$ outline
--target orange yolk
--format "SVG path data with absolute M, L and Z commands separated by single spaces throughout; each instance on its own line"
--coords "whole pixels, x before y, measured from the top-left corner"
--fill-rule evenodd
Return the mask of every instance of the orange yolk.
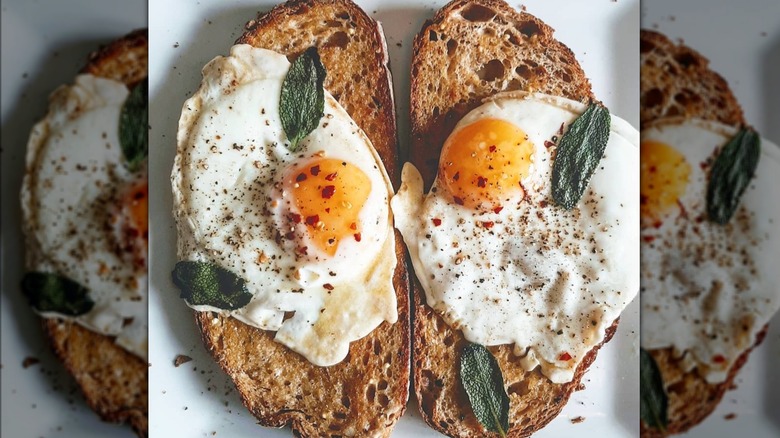
M 128 212 L 131 226 L 147 241 L 148 237 L 148 182 L 145 181 L 135 186 L 129 191 L 125 200 L 125 204 Z
M 294 167 L 287 172 L 284 179 L 284 190 L 291 195 L 296 212 L 290 215 L 292 222 L 304 224 L 310 240 L 321 250 L 331 256 L 335 254 L 340 242 L 345 239 L 353 239 L 358 242 L 362 240 L 360 223 L 358 217 L 371 191 L 371 181 L 364 172 L 352 164 L 337 159 L 315 159 L 301 166 Z
M 497 119 L 483 119 L 466 126 L 453 133 L 446 141 L 442 149 L 439 173 L 440 181 L 456 203 L 474 209 L 492 209 L 500 206 L 502 201 L 510 198 L 518 190 L 522 191 L 521 181 L 528 173 L 534 146 L 523 131 L 512 123 Z
M 685 192 L 690 177 L 691 167 L 683 155 L 672 147 L 663 143 L 654 141 L 642 141 L 640 149 L 641 158 L 640 173 L 641 182 L 640 187 L 641 202 L 640 212 L 644 224 L 659 224 L 669 211 L 677 208 L 678 202 Z

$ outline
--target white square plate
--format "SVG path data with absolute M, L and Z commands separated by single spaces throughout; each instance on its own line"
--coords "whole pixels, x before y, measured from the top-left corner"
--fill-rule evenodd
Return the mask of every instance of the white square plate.
M 181 436 L 290 437 L 290 430 L 261 429 L 241 403 L 232 383 L 221 371 L 202 346 L 190 309 L 178 297 L 178 291 L 170 281 L 170 272 L 176 261 L 169 176 L 175 151 L 176 129 L 183 101 L 199 87 L 202 66 L 217 55 L 225 55 L 248 21 L 277 3 L 265 1 L 175 0 L 150 4 L 150 99 L 152 120 L 150 183 L 151 262 L 152 266 L 150 308 L 151 430 L 160 436 Z M 539 17 L 556 29 L 557 38 L 572 49 L 592 83 L 594 92 L 614 113 L 638 126 L 638 43 L 639 1 L 525 0 L 527 11 Z M 598 359 L 584 378 L 585 390 L 574 394 L 560 415 L 535 437 L 558 437 L 572 434 L 613 437 L 637 436 L 639 419 L 638 378 L 638 304 L 635 300 L 624 313 L 616 336 L 600 353 Z M 393 2 L 357 1 L 365 11 L 383 24 L 391 60 L 398 117 L 399 138 L 403 149 L 408 138 L 409 84 L 412 41 L 425 19 L 431 18 L 445 2 L 405 0 Z M 392 435 L 398 437 L 432 437 L 440 435 L 426 426 L 420 418 L 415 403 L 411 402 Z M 172 364 L 178 353 L 190 356 L 194 360 L 177 368 Z M 584 423 L 572 424 L 571 419 L 582 416 Z M 511 2 L 519 10 L 521 2 Z

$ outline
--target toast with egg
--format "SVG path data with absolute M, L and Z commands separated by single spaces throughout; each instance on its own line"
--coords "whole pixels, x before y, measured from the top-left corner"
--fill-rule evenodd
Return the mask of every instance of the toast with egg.
M 234 318 L 210 312 L 197 312 L 196 317 L 205 345 L 214 358 L 235 383 L 244 403 L 261 425 L 273 427 L 291 426 L 296 436 L 389 436 L 394 425 L 405 410 L 409 387 L 409 289 L 402 238 L 396 237 L 395 253 L 398 261 L 392 280 L 396 294 L 398 319 L 394 324 L 384 322 L 364 337 L 350 344 L 348 357 L 335 365 L 324 367 L 313 365 L 307 359 L 274 340 L 274 332 L 262 330 L 243 323 Z M 387 50 L 381 26 L 350 0 L 295 0 L 277 6 L 246 25 L 246 31 L 236 42 L 273 50 L 294 59 L 309 47 L 316 46 L 327 73 L 324 86 L 346 110 L 371 141 L 396 188 L 399 173 L 395 113 Z
M 738 126 L 746 124 L 741 107 L 725 80 L 720 75 L 709 68 L 709 61 L 699 53 L 681 43 L 677 44 L 658 32 L 643 29 L 640 34 L 641 96 L 640 117 L 643 129 L 659 120 L 670 118 L 700 119 Z M 746 362 L 751 350 L 761 343 L 768 331 L 766 325 L 756 336 L 754 345 L 742 353 L 733 364 L 724 382 L 717 384 L 710 383 L 695 370 L 687 371 L 681 358 L 676 358 L 671 348 L 648 350 L 658 366 L 668 397 L 668 424 L 665 432 L 651 428 L 641 421 L 641 437 L 660 437 L 684 432 L 704 420 L 716 408 L 726 391 L 733 386 L 737 373 Z
M 148 434 L 148 364 L 138 356 L 117 345 L 112 337 L 89 330 L 74 322 L 58 318 L 43 318 L 42 322 L 45 335 L 56 355 L 79 385 L 89 405 L 104 421 L 129 423 L 138 435 L 145 438 Z M 137 30 L 91 54 L 87 64 L 80 72 L 121 82 L 130 87 L 146 78 L 148 45 L 147 29 Z M 37 253 L 28 246 L 27 258 L 35 258 Z
M 518 12 L 501 0 L 455 0 L 439 10 L 433 19 L 426 21 L 414 42 L 412 68 L 410 161 L 421 171 L 427 191 L 436 176 L 441 148 L 457 122 L 468 112 L 481 104 L 484 99 L 502 91 L 519 90 L 540 92 L 586 103 L 594 98 L 589 82 L 570 49 L 553 37 L 553 29 L 537 18 L 525 12 Z M 448 325 L 443 318 L 425 303 L 425 296 L 419 281 L 415 281 L 413 297 L 414 340 L 413 347 L 413 376 L 414 388 L 422 417 L 431 427 L 449 436 L 458 437 L 499 436 L 482 428 L 473 412 L 459 376 L 459 353 L 467 343 L 461 331 Z M 603 342 L 589 351 L 577 368 L 573 380 L 567 383 L 554 384 L 536 368 L 529 372 L 524 371 L 511 345 L 487 347 L 496 359 L 504 378 L 504 386 L 510 399 L 508 437 L 525 437 L 542 428 L 560 413 L 572 392 L 580 388 L 582 377 L 594 360 L 598 349 L 613 336 L 618 324 L 616 319 L 606 331 Z

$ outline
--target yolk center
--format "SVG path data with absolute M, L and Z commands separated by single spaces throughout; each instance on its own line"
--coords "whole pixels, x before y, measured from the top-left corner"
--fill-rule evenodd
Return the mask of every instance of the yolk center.
M 649 140 L 641 142 L 640 151 L 641 155 L 640 176 L 641 180 L 640 189 L 641 200 L 640 212 L 644 224 L 659 224 L 670 210 L 674 209 L 685 192 L 690 177 L 691 167 L 683 155 L 672 147 L 664 143 Z
M 295 167 L 287 171 L 284 178 L 285 191 L 291 194 L 296 213 L 292 213 L 288 216 L 293 223 L 303 223 L 311 241 L 321 250 L 332 256 L 336 253 L 339 243 L 346 238 L 362 241 L 359 214 L 371 191 L 371 182 L 368 176 L 356 166 L 341 160 L 331 159 L 317 159 Z
M 439 173 L 440 181 L 452 197 L 455 203 L 474 209 L 492 209 L 514 196 L 517 191 L 522 191 L 521 181 L 527 175 L 531 163 L 534 146 L 524 131 L 513 124 L 499 119 L 483 119 L 466 126 L 456 131 L 446 140 L 441 153 Z

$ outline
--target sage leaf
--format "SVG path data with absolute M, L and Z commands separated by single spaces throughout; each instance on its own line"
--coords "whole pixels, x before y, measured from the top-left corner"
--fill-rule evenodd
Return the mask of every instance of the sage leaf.
M 656 363 L 650 354 L 645 349 L 640 349 L 640 415 L 642 420 L 650 427 L 665 431 L 668 423 L 668 398 L 665 391 L 660 371 Z
M 297 151 L 299 142 L 316 128 L 324 113 L 324 90 L 323 86 L 326 75 L 325 69 L 321 62 L 316 47 L 310 47 L 293 62 L 282 84 L 280 102 L 280 115 L 283 128 L 290 142 L 288 149 L 293 152 Z
M 504 438 L 509 428 L 509 398 L 505 390 L 503 376 L 496 360 L 490 352 L 482 345 L 471 343 L 465 346 L 462 352 L 460 367 L 460 377 L 475 416 L 485 429 L 498 433 Z
M 125 158 L 126 166 L 131 172 L 137 171 L 148 155 L 148 80 L 144 79 L 133 88 L 127 98 L 120 113 L 119 136 L 121 148 Z
M 206 305 L 226 310 L 234 310 L 246 306 L 252 298 L 252 294 L 247 291 L 244 280 L 230 271 L 208 262 L 196 261 L 181 261 L 176 264 L 172 274 L 173 283 L 181 290 L 180 297 L 184 299 L 191 305 Z
M 21 286 L 24 294 L 32 307 L 41 312 L 53 312 L 69 316 L 78 316 L 89 312 L 95 304 L 89 296 L 89 292 L 87 288 L 72 280 L 56 274 L 39 272 L 29 272 L 24 275 Z
M 742 128 L 724 147 L 717 157 L 710 171 L 707 193 L 707 210 L 709 219 L 719 224 L 726 224 L 737 210 L 740 199 L 754 175 L 759 161 L 761 151 L 760 136 L 751 128 Z
M 591 103 L 584 112 L 571 123 L 568 130 L 561 138 L 558 145 L 552 172 L 552 195 L 556 204 L 568 210 L 573 208 L 579 201 L 584 193 L 591 177 L 598 165 L 604 153 L 609 138 L 611 117 L 608 109 L 599 103 Z

